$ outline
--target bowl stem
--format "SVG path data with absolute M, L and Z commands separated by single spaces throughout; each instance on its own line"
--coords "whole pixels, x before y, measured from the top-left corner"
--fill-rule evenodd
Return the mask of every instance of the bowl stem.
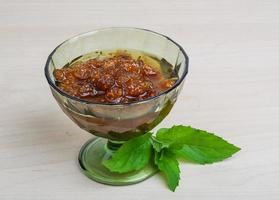
M 110 140 L 110 138 L 107 142 L 106 147 L 108 151 L 110 151 L 114 152 L 118 150 L 124 143 L 126 141 L 120 141 Z

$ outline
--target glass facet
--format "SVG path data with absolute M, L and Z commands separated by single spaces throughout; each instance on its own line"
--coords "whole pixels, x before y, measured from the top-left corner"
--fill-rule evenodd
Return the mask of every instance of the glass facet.
M 67 40 L 57 47 L 49 56 L 45 68 L 45 74 L 51 89 L 52 94 L 65 114 L 81 128 L 92 134 L 107 139 L 93 139 L 86 143 L 82 148 L 79 155 L 79 161 L 81 168 L 85 175 L 92 179 L 102 183 L 113 185 L 125 185 L 139 182 L 149 177 L 155 173 L 156 169 L 150 164 L 145 168 L 139 171 L 125 174 L 111 173 L 101 164 L 104 160 L 109 159 L 112 154 L 123 142 L 152 130 L 156 126 L 167 116 L 176 101 L 178 95 L 182 88 L 188 69 L 188 58 L 182 47 L 169 38 L 160 34 L 148 30 L 133 28 L 107 28 L 79 35 Z M 137 102 L 123 104 L 93 103 L 70 96 L 58 88 L 55 84 L 55 79 L 53 75 L 53 70 L 61 68 L 74 59 L 85 54 L 95 51 L 106 50 L 116 50 L 118 49 L 128 49 L 142 51 L 167 60 L 173 67 L 178 76 L 178 80 L 173 87 L 157 96 Z

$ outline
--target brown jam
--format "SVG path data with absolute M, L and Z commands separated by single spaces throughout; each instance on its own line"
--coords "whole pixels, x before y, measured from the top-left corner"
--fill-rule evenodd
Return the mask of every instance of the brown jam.
M 54 69 L 54 75 L 58 87 L 68 94 L 94 103 L 128 103 L 142 100 L 156 96 L 161 93 L 170 88 L 175 84 L 176 80 L 175 78 L 167 77 L 164 73 L 159 62 L 146 56 L 139 56 L 136 58 L 130 52 L 124 51 L 115 51 L 114 53 L 110 53 L 105 56 L 99 56 L 93 59 L 81 60 L 76 59 L 70 64 L 60 69 Z M 147 62 L 151 60 L 153 62 Z

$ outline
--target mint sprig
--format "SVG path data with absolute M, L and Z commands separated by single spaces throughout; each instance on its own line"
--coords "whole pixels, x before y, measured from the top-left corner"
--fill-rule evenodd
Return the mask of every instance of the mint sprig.
M 165 176 L 167 180 L 169 188 L 174 192 L 179 183 L 180 173 L 178 159 L 182 159 L 201 164 L 208 164 L 223 160 L 232 156 L 232 155 L 240 150 L 240 148 L 228 142 L 220 137 L 208 132 L 190 127 L 191 126 L 184 126 L 181 125 L 170 128 L 163 128 L 158 130 L 155 137 L 151 133 L 147 133 L 141 136 L 132 139 L 126 142 L 113 154 L 111 158 L 103 163 L 109 170 L 113 172 L 124 173 L 139 170 L 145 167 L 153 157 L 153 161 L 158 168 Z

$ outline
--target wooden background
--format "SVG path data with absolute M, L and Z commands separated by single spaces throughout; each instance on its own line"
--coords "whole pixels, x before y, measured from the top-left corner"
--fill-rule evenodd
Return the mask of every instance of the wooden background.
M 150 200 L 189 199 L 219 200 L 278 199 L 279 193 L 279 58 L 279 0 L 210 0 L 140 0 L 136 1 L 110 0 L 88 0 L 84 1 L 70 0 L 0 0 L 0 92 L 1 96 L 0 111 L 0 200 L 65 199 L 69 200 L 84 199 Z M 122 187 L 107 186 L 91 181 L 80 172 L 77 163 L 77 155 L 82 144 L 92 137 L 72 123 L 60 110 L 51 94 L 43 73 L 43 69 L 48 54 L 62 41 L 74 35 L 94 29 L 112 26 L 130 26 L 146 28 L 168 35 L 184 47 L 190 58 L 190 69 L 184 89 L 175 107 L 160 127 L 167 127 L 173 124 L 189 124 L 195 127 L 215 132 L 244 149 L 228 161 L 206 166 L 181 164 L 181 182 L 175 193 L 170 192 L 162 178 L 157 175 L 139 184 Z

